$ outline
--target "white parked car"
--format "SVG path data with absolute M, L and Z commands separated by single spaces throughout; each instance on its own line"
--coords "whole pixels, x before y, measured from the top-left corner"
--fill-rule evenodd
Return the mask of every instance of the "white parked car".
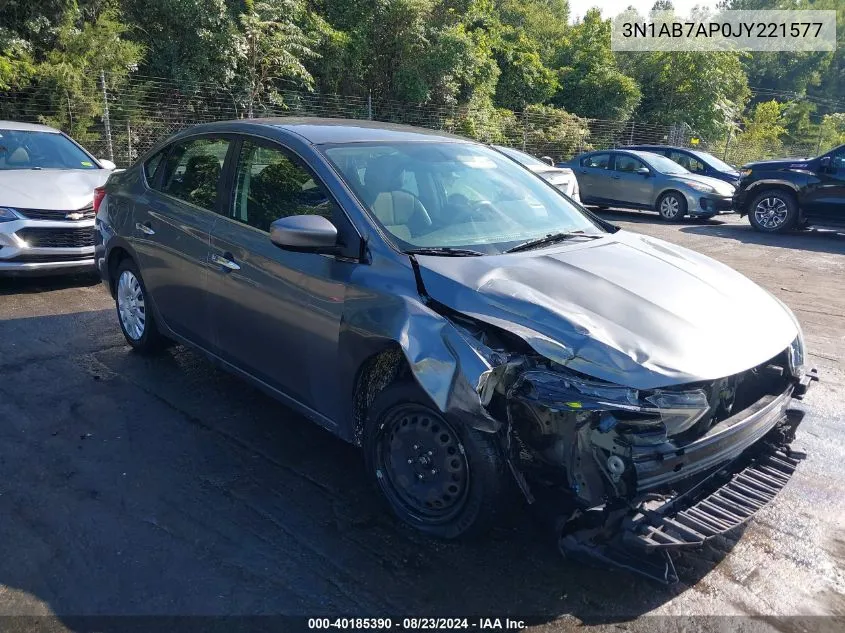
M 517 149 L 494 145 L 493 147 L 537 174 L 552 184 L 576 202 L 581 203 L 580 194 L 577 180 L 573 171 L 569 168 L 560 168 L 546 162 Z
M 116 166 L 109 160 L 97 159 L 61 131 L 42 125 L 0 121 L 0 275 L 8 273 L 44 273 L 94 271 L 95 214 L 93 205 L 94 189 L 104 184 Z

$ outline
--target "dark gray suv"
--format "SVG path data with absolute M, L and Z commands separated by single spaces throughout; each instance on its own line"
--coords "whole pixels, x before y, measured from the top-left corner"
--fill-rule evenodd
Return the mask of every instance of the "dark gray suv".
M 741 523 L 786 484 L 800 456 L 788 447 L 802 415 L 789 406 L 808 386 L 801 329 L 792 313 L 770 294 L 723 264 L 672 244 L 622 231 L 586 212 L 537 175 L 492 148 L 438 132 L 360 121 L 278 119 L 225 122 L 195 127 L 174 136 L 124 172 L 112 176 L 97 200 L 98 266 L 116 301 L 118 320 L 129 344 L 141 353 L 159 350 L 174 341 L 190 345 L 346 440 L 363 447 L 368 471 L 399 518 L 430 535 L 451 538 L 485 527 L 514 503 L 505 491 L 518 489 L 527 500 L 548 499 L 561 518 L 561 545 L 569 554 L 594 554 L 662 580 L 674 578 L 667 550 L 694 546 Z

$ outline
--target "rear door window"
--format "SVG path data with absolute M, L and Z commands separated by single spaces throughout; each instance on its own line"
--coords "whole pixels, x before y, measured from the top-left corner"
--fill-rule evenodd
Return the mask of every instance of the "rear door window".
M 167 158 L 163 176 L 159 190 L 169 195 L 209 211 L 217 211 L 218 195 L 223 165 L 230 143 L 228 139 L 209 137 L 202 137 L 181 142 L 173 146 Z
M 611 155 L 608 153 L 601 153 L 588 156 L 581 160 L 581 165 L 584 167 L 602 169 L 608 169 L 610 164 L 610 159 Z

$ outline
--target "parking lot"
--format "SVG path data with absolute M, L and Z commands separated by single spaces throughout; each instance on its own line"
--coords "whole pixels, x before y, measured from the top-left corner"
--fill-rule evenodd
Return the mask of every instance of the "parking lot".
M 185 348 L 177 347 L 154 359 L 131 353 L 119 330 L 110 295 L 95 278 L 0 279 L 0 543 L 0 614 L 114 615 L 141 614 L 455 615 L 515 616 L 547 629 L 566 624 L 610 625 L 646 615 L 845 615 L 845 364 L 845 235 L 821 230 L 774 236 L 753 233 L 746 219 L 734 217 L 669 225 L 648 214 L 617 212 L 604 215 L 621 226 L 698 250 L 739 270 L 789 304 L 804 326 L 810 362 L 822 377 L 804 402 L 807 413 L 796 444 L 810 455 L 784 491 L 735 539 L 719 539 L 710 547 L 677 560 L 682 583 L 666 588 L 619 571 L 597 570 L 563 560 L 548 533 L 518 506 L 511 520 L 483 540 L 461 543 L 432 542 L 396 524 L 367 481 L 359 452 Z M 723 328 L 755 315 L 725 314 Z M 705 620 L 701 627 L 720 627 L 718 620 Z

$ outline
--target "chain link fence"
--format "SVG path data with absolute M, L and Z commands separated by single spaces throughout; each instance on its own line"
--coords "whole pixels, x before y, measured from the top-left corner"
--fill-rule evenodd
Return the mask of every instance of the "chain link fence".
M 750 156 L 748 149 L 730 138 L 720 141 L 697 140 L 694 130 L 682 123 L 657 123 L 588 119 L 543 106 L 531 106 L 519 114 L 500 110 L 415 104 L 391 101 L 375 102 L 367 97 L 284 90 L 272 102 L 251 106 L 254 117 L 290 116 L 352 118 L 401 123 L 456 133 L 483 141 L 519 148 L 536 156 L 548 156 L 558 161 L 564 161 L 581 152 L 636 144 L 661 144 L 699 147 L 735 164 L 768 157 L 758 149 Z M 216 85 L 199 83 L 179 86 L 165 79 L 135 75 L 118 82 L 101 74 L 95 94 L 73 95 L 38 85 L 23 91 L 0 94 L 0 119 L 43 123 L 65 130 L 98 157 L 108 158 L 121 166 L 128 166 L 159 141 L 178 131 L 195 124 L 248 117 L 248 110 L 238 96 Z M 793 155 L 815 155 L 819 148 L 810 145 L 778 149 L 778 154 Z

